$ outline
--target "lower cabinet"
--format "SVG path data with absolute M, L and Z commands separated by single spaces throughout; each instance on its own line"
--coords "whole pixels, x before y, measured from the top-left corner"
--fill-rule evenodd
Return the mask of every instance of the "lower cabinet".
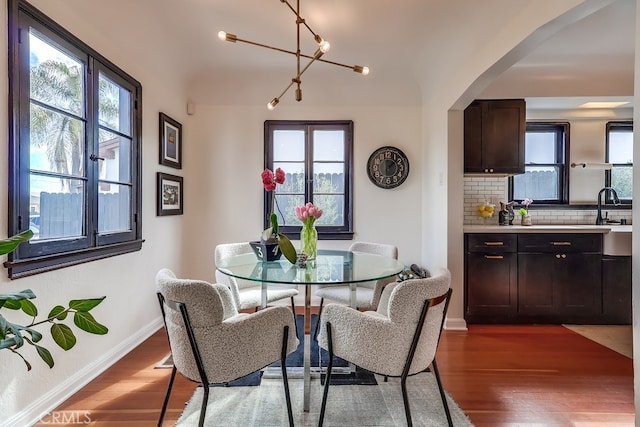
M 602 297 L 603 301 L 603 309 L 604 323 L 611 324 L 631 324 L 632 318 L 632 262 L 630 256 L 603 256 L 602 263 L 603 293 Z
M 631 319 L 631 266 L 630 257 L 607 257 L 602 255 L 602 234 L 596 233 L 572 234 L 552 234 L 538 233 L 497 234 L 466 234 L 465 239 L 465 318 L 468 323 L 568 323 L 601 324 L 613 323 L 628 324 Z

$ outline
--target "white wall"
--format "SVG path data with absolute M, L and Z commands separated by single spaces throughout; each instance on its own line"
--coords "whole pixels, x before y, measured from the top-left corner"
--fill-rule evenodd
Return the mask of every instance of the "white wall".
M 67 304 L 70 299 L 106 296 L 106 300 L 93 311 L 95 318 L 110 329 L 106 336 L 94 336 L 78 330 L 76 347 L 66 352 L 58 348 L 49 335 L 48 328 L 43 328 L 44 336 L 43 345 L 51 351 L 55 362 L 54 369 L 49 369 L 30 346 L 25 346 L 23 354 L 34 366 L 29 373 L 20 358 L 7 351 L 0 351 L 0 364 L 3 373 L 0 377 L 0 424 L 22 426 L 34 421 L 42 413 L 55 406 L 160 327 L 159 307 L 155 295 L 155 273 L 162 267 L 173 268 L 180 274 L 185 272 L 181 262 L 181 255 L 185 217 L 155 217 L 155 173 L 160 170 L 180 175 L 184 172 L 158 165 L 158 112 L 163 111 L 182 123 L 186 122 L 186 98 L 180 86 L 174 85 L 171 75 L 163 72 L 156 64 L 141 57 L 121 54 L 118 46 L 114 46 L 105 35 L 101 36 L 94 32 L 88 19 L 75 16 L 63 3 L 40 0 L 31 2 L 141 82 L 143 87 L 142 171 L 143 205 L 142 215 L 144 244 L 141 251 L 15 280 L 9 280 L 3 268 L 0 280 L 0 292 L 8 292 L 31 288 L 37 296 L 35 302 L 45 316 L 54 305 Z M 0 139 L 0 151 L 7 154 L 7 84 L 0 86 L 0 127 L 5 130 L 5 136 Z M 0 155 L 0 212 L 7 212 L 7 157 Z M 0 16 L 3 23 L 0 40 L 5 52 L 7 47 L 6 0 L 0 1 Z M 7 56 L 0 57 L 0 80 L 7 82 Z M 4 213 L 0 218 L 0 230 L 7 231 L 7 217 Z M 185 134 L 185 146 L 190 146 L 192 138 L 187 130 Z M 10 313 L 13 320 L 28 321 L 24 317 Z

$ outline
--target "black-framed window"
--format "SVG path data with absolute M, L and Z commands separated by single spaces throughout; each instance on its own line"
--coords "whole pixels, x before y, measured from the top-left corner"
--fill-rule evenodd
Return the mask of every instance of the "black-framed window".
M 13 278 L 141 249 L 140 139 L 141 121 L 141 84 L 29 4 L 19 0 L 9 0 L 9 139 L 9 234 L 14 234 L 29 228 L 34 231 L 34 237 L 11 254 L 6 265 Z
M 606 152 L 605 161 L 612 164 L 611 169 L 606 171 L 605 176 L 605 186 L 614 188 L 622 204 L 631 204 L 633 196 L 633 121 L 621 121 L 619 122 L 608 122 L 606 125 Z M 606 192 L 606 203 L 613 203 L 612 197 L 610 192 Z
M 509 178 L 509 199 L 518 201 L 528 198 L 539 204 L 568 204 L 568 170 L 567 166 L 569 147 L 569 123 L 553 123 L 529 122 L 526 127 L 525 150 L 525 173 Z
M 265 121 L 264 127 L 265 155 L 265 167 L 274 170 L 279 167 L 285 171 L 286 176 L 285 183 L 276 188 L 276 207 L 272 211 L 271 198 L 265 191 L 264 210 L 264 227 L 268 226 L 271 211 L 277 214 L 281 231 L 291 238 L 299 238 L 301 224 L 295 215 L 295 207 L 311 202 L 323 210 L 323 214 L 315 224 L 320 239 L 351 239 L 353 235 L 352 189 L 353 143 L 353 121 L 292 121 Z

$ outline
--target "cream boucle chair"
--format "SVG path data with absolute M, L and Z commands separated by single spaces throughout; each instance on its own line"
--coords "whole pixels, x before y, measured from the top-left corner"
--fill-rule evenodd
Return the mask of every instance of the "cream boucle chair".
M 261 306 L 261 283 L 234 278 L 216 270 L 216 283 L 227 285 L 231 292 L 238 310 L 242 310 L 250 308 L 257 308 Z M 221 260 L 233 256 L 249 253 L 253 254 L 253 250 L 249 243 L 244 242 L 242 243 L 236 243 L 220 244 L 215 247 L 215 262 L 217 267 Z M 299 293 L 296 286 L 280 285 L 270 285 L 267 289 L 267 303 L 271 303 L 283 299 L 290 298 L 292 309 L 295 316 L 295 310 L 294 297 Z
M 294 322 L 288 307 L 272 307 L 252 314 L 238 313 L 227 286 L 197 280 L 179 279 L 169 269 L 161 269 L 156 276 L 158 296 L 174 364 L 158 425 L 162 425 L 176 372 L 180 372 L 187 379 L 202 384 L 204 393 L 199 425 L 204 423 L 210 384 L 226 383 L 254 372 L 276 361 L 281 363 L 289 421 L 293 427 L 293 418 L 285 362 L 287 354 L 296 350 L 299 342 L 294 332 Z
M 356 285 L 356 308 L 366 310 L 376 310 L 384 286 L 396 280 L 396 276 L 372 282 L 360 283 Z M 315 295 L 321 298 L 319 310 L 319 316 L 321 316 L 324 302 L 325 299 L 347 305 L 351 305 L 351 290 L 350 285 L 346 285 L 328 286 L 318 285 Z M 359 252 L 379 255 L 397 259 L 398 257 L 398 251 L 397 246 L 386 244 L 363 242 L 355 242 L 350 246 L 349 250 L 353 252 Z M 317 335 L 319 323 L 319 319 L 313 336 Z
M 321 328 L 318 340 L 320 347 L 327 349 L 330 355 L 325 382 L 319 425 L 322 425 L 326 404 L 334 355 L 372 372 L 391 377 L 400 377 L 406 417 L 408 426 L 412 425 L 410 410 L 406 387 L 406 377 L 425 371 L 430 365 L 438 385 L 446 416 L 451 427 L 452 422 L 444 391 L 440 379 L 435 358 L 438 343 L 445 319 L 451 293 L 450 284 L 451 280 L 449 271 L 443 268 L 433 277 L 422 279 L 412 279 L 387 285 L 383 291 L 377 311 L 362 312 L 337 304 L 328 304 L 324 309 L 321 320 Z

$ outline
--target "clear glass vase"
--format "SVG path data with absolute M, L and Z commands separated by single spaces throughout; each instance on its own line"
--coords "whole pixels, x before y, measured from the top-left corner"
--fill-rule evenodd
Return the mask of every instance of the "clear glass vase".
M 318 236 L 317 231 L 314 225 L 304 224 L 301 230 L 300 235 L 300 241 L 301 247 L 300 252 L 307 255 L 307 260 L 312 260 L 316 258 L 317 254 L 317 244 Z

